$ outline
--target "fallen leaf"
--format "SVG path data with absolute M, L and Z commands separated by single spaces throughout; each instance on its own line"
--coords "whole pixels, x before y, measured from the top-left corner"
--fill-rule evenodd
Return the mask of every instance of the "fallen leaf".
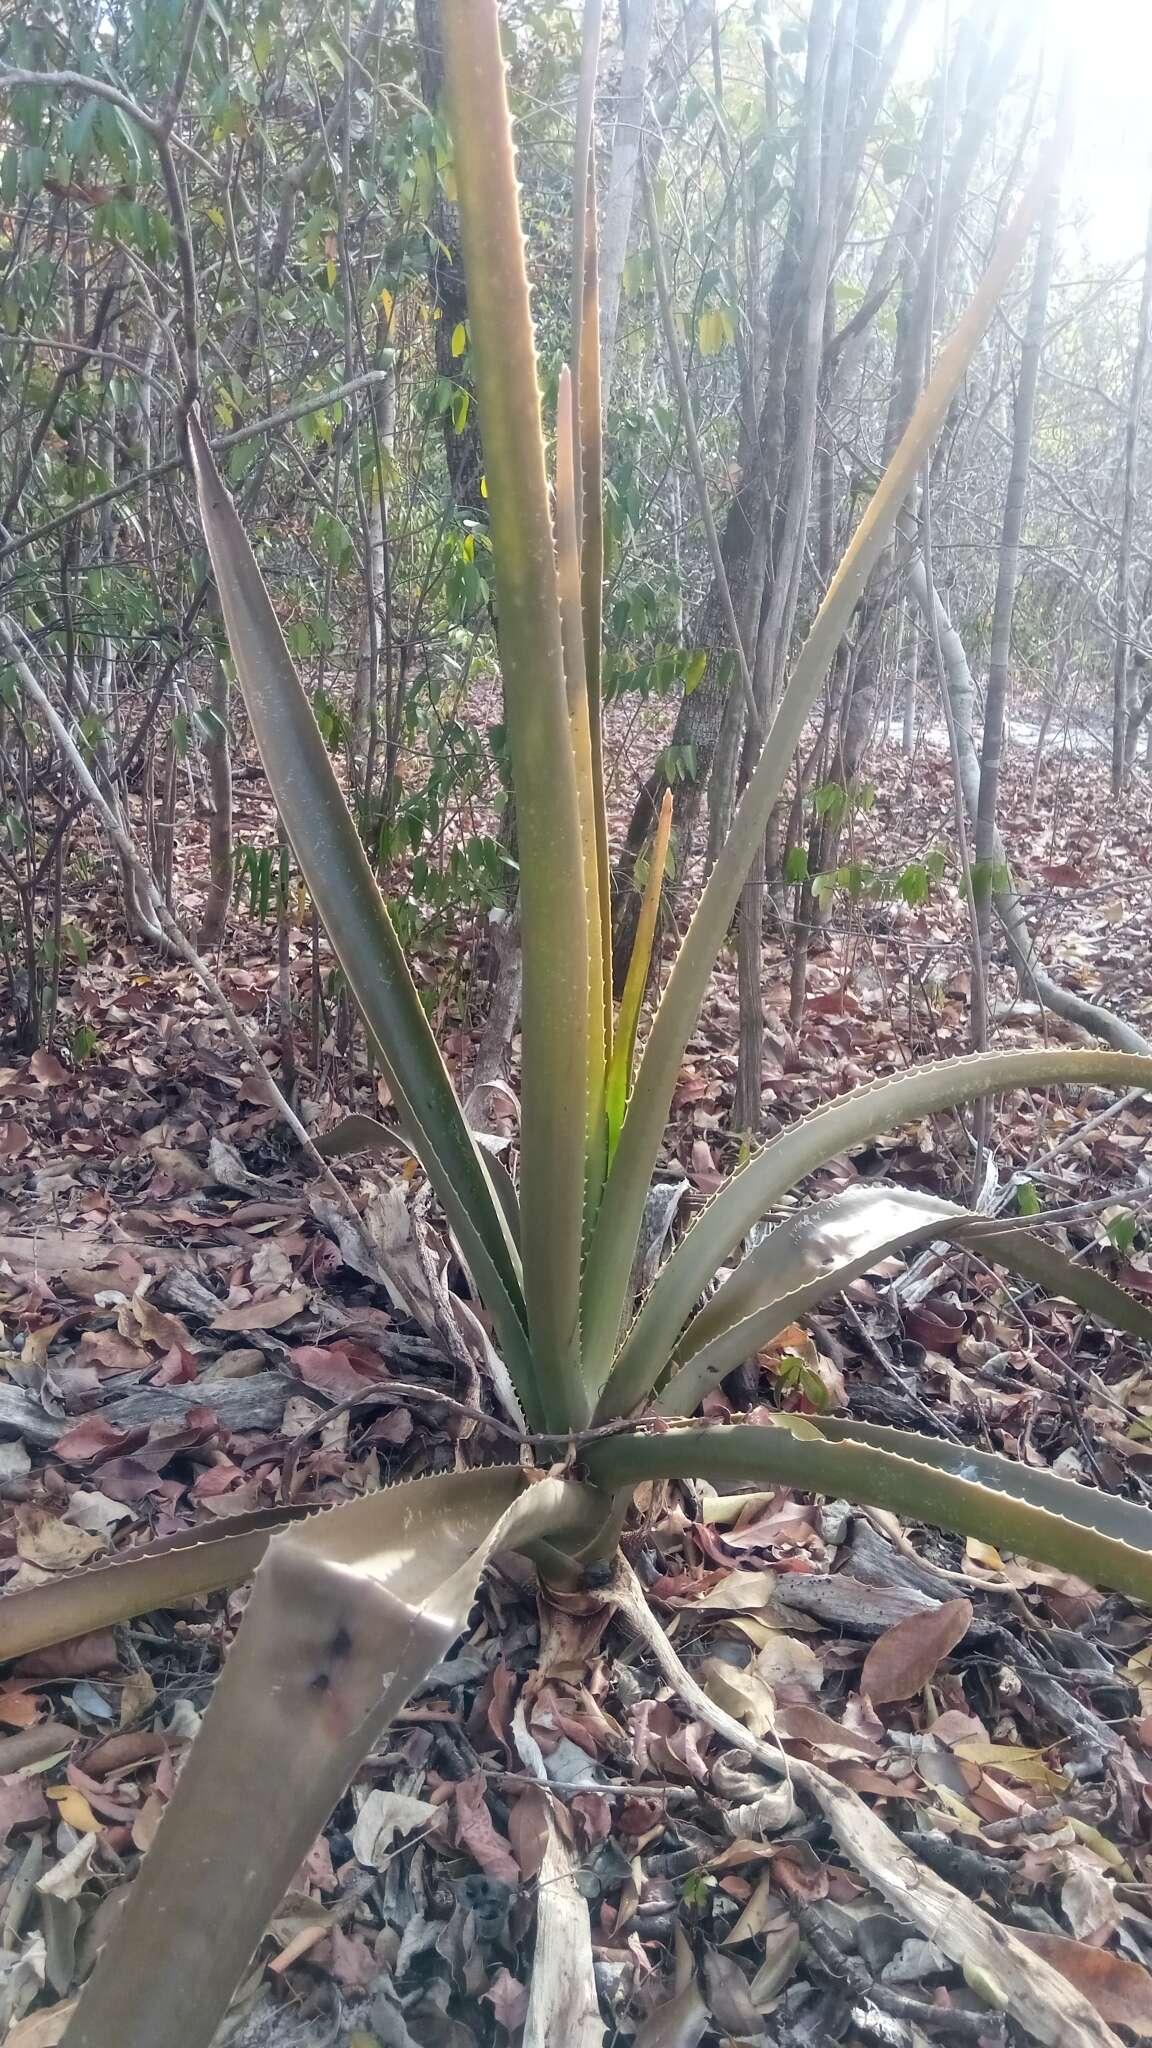
M 278 1328 L 306 1309 L 310 1299 L 309 1290 L 297 1288 L 288 1293 L 276 1296 L 266 1301 L 245 1303 L 233 1308 L 223 1309 L 213 1320 L 211 1328 L 216 1331 L 263 1331 Z
M 1142 2039 L 1152 2039 L 1152 1975 L 1139 1964 L 1077 1941 L 1015 1928 L 1015 1937 L 1053 1966 L 1090 2001 L 1106 2024 L 1125 2026 Z
M 471 1855 L 488 1877 L 512 1886 L 520 1884 L 520 1869 L 507 1843 L 497 1833 L 486 1803 L 483 1776 L 478 1773 L 471 1778 L 458 1782 L 455 1787 L 456 1831 L 458 1841 Z
M 289 1357 L 304 1383 L 338 1401 L 349 1400 L 390 1378 L 382 1364 L 379 1373 L 374 1375 L 361 1368 L 339 1344 L 328 1347 L 303 1345 L 291 1348 Z
M 965 1635 L 972 1620 L 971 1601 L 961 1598 L 912 1615 L 888 1628 L 870 1647 L 861 1673 L 860 1690 L 875 1705 L 906 1700 L 920 1691 L 932 1678 L 941 1662 Z
M 72 1493 L 64 1519 L 106 1543 L 121 1521 L 131 1519 L 131 1509 L 99 1491 L 77 1487 Z
M 84 1794 L 77 1788 L 68 1784 L 47 1788 L 47 1797 L 53 1802 L 59 1818 L 82 1834 L 99 1833 L 101 1825 Z
M 793 1919 L 786 1917 L 765 1931 L 763 1946 L 763 1960 L 749 1987 L 749 1995 L 754 2005 L 761 2010 L 771 2005 L 794 1972 L 799 1954 L 801 1937 L 799 1927 Z
M 793 1698 L 818 1694 L 824 1678 L 824 1668 L 821 1660 L 808 1644 L 791 1635 L 781 1633 L 772 1635 L 757 1653 L 752 1667 L 759 1678 L 769 1684 L 778 1700 L 785 1694 Z
M 73 1082 L 74 1077 L 66 1071 L 57 1057 L 47 1050 L 39 1049 L 32 1054 L 28 1062 L 28 1071 L 41 1087 L 46 1088 L 69 1085 Z
M 700 1675 L 710 1698 L 749 1729 L 750 1733 L 758 1739 L 772 1727 L 775 1710 L 775 1697 L 769 1684 L 752 1669 L 742 1669 L 718 1658 L 709 1658 L 700 1665 Z
M 59 1643 L 29 1654 L 20 1660 L 18 1668 L 21 1674 L 37 1677 L 66 1678 L 90 1677 L 119 1668 L 119 1654 L 115 1636 L 111 1629 L 102 1629 L 77 1637 L 64 1639 Z
M 146 1440 L 146 1430 L 134 1431 L 114 1425 L 98 1415 L 84 1416 L 64 1431 L 55 1444 L 55 1454 L 66 1462 L 77 1464 L 92 1462 L 101 1457 L 109 1457 L 123 1452 L 135 1435 L 140 1442 Z
M 52 1813 L 46 1801 L 42 1784 L 38 1777 L 12 1774 L 0 1777 L 0 1843 L 6 1842 L 9 1834 L 15 1828 L 24 1827 L 49 1819 Z
M 133 1334 L 131 1324 L 135 1323 L 146 1343 L 165 1353 L 176 1347 L 185 1352 L 196 1354 L 201 1348 L 181 1318 L 175 1314 L 160 1310 L 144 1293 L 135 1293 L 129 1304 L 119 1312 L 121 1334 L 130 1340 Z
M 491 2004 L 496 2020 L 510 2034 L 523 2025 L 528 2009 L 528 1990 L 502 1965 L 496 1972 L 489 1987 L 482 1995 L 483 2000 Z
M 369 1868 L 381 1869 L 389 1859 L 394 1842 L 402 1837 L 425 1832 L 440 1820 L 442 1809 L 420 1799 L 385 1790 L 375 1789 L 368 1793 L 357 1817 L 351 1836 L 353 1852 L 358 1862 Z
M 1104 1874 L 1086 1861 L 1071 1870 L 1061 1890 L 1060 1904 L 1063 1915 L 1075 1939 L 1096 1947 L 1102 1946 L 1113 1934 L 1122 1917 L 1122 1909 L 1116 1899 L 1112 1884 Z
M 71 1999 L 48 2009 L 32 2014 L 20 2021 L 6 2035 L 4 2048 L 59 2048 L 78 2001 Z
M 633 2048 L 697 2048 L 709 2024 L 710 2014 L 694 1978 L 680 1993 L 651 2012 L 634 2037 Z
M 16 1546 L 19 1556 L 47 1571 L 65 1571 L 75 1569 L 87 1563 L 107 1546 L 102 1537 L 68 1523 L 33 1502 L 18 1506 L 16 1513 Z
M 1063 1789 L 1067 1783 L 1064 1774 L 1052 1768 L 1046 1761 L 1042 1751 L 1017 1745 L 996 1743 L 984 1737 L 965 1737 L 950 1744 L 955 1755 L 984 1768 L 996 1769 L 1024 1783 L 1033 1784 L 1055 1791 Z

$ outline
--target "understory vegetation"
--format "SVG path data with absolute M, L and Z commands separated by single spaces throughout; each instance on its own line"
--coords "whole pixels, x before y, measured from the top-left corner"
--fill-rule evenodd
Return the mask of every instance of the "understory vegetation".
M 6 18 L 0 36 L 0 936 L 6 1016 L 0 1111 L 0 1497 L 0 2029 L 15 2048 L 281 2048 L 322 2039 L 354 2048 L 967 2042 L 1106 2048 L 1152 2035 L 1149 1369 L 1151 530 L 1144 484 L 1152 245 L 1129 193 L 1101 208 L 1123 125 L 1028 6 L 811 3 L 433 0 L 288 10 L 239 0 L 129 0 Z

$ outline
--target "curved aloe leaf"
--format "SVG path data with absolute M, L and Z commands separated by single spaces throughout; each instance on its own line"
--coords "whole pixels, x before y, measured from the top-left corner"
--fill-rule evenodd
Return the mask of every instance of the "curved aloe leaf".
M 450 1511 L 455 1522 L 450 1539 L 469 1551 L 484 1533 L 496 1480 L 510 1488 L 509 1500 L 519 1492 L 515 1468 L 485 1468 L 471 1473 L 442 1475 L 388 1487 L 355 1501 L 321 1509 L 288 1505 L 260 1510 L 122 1552 L 100 1564 L 0 1598 L 0 1664 L 73 1636 L 129 1620 L 137 1615 L 241 1582 L 255 1572 L 273 1536 L 288 1525 L 299 1525 L 297 1539 L 314 1554 L 347 1563 L 384 1555 L 394 1540 L 400 1514 L 417 1533 L 423 1516 L 430 1528 Z
M 518 840 L 523 951 L 521 1176 L 522 1241 L 529 1334 L 540 1369 L 540 1395 L 547 1425 L 567 1430 L 586 1421 L 590 1402 L 581 1371 L 580 1292 L 586 1161 L 584 1105 L 574 1114 L 573 1093 L 585 1074 L 588 1009 L 588 949 L 579 810 L 565 687 L 560 616 L 531 316 L 496 0 L 441 0 L 445 70 L 493 548 L 499 641 Z
M 882 1259 L 930 1238 L 976 1250 L 1078 1303 L 1108 1323 L 1152 1342 L 1152 1311 L 1100 1274 L 1074 1261 L 1031 1231 L 989 1224 L 958 1205 L 912 1191 L 872 1184 L 853 1188 L 785 1219 L 735 1270 L 688 1325 L 676 1348 L 677 1366 L 656 1403 L 662 1414 L 691 1416 L 708 1389 L 788 1325 Z
M 897 519 L 943 423 L 949 405 L 1021 253 L 1049 187 L 1055 143 L 1048 145 L 967 309 L 948 343 L 832 580 L 782 696 L 762 750 L 681 947 L 646 1044 L 592 1242 L 585 1275 L 585 1342 L 590 1358 L 607 1357 L 615 1351 L 645 1202 L 684 1048 L 693 1029 L 715 958 L 726 936 L 745 877 L 762 842 L 768 818 L 783 789 L 806 722 L 868 577 L 891 539 Z
M 801 1179 L 850 1146 L 862 1144 L 901 1123 L 988 1094 L 1016 1088 L 1070 1082 L 1152 1088 L 1152 1058 L 1101 1050 L 1064 1049 L 982 1054 L 918 1069 L 865 1086 L 824 1106 L 766 1144 L 703 1210 L 657 1278 L 620 1351 L 596 1412 L 600 1421 L 631 1412 L 653 1390 L 675 1348 L 680 1332 L 716 1271 L 759 1219 Z
M 588 702 L 600 898 L 601 961 L 600 982 L 605 1043 L 612 1049 L 612 970 L 610 862 L 604 789 L 602 714 L 602 629 L 604 561 L 602 407 L 600 348 L 599 272 L 594 153 L 589 150 L 588 165 L 580 362 L 579 423 L 583 493 L 583 531 L 581 551 L 581 598 Z
M 565 679 L 579 815 L 586 914 L 588 1021 L 586 1044 L 586 1196 L 584 1226 L 586 1233 L 597 1212 L 607 1165 L 605 1118 L 605 1078 L 608 1047 L 602 969 L 604 954 L 601 921 L 602 894 L 597 829 L 598 796 L 594 773 L 581 594 L 581 569 L 576 496 L 579 472 L 574 463 L 573 381 L 566 365 L 561 371 L 557 405 L 555 515 L 557 576 L 560 604 Z
M 664 1435 L 611 1437 L 585 1447 L 583 1462 L 594 1483 L 606 1490 L 664 1477 L 704 1477 L 722 1483 L 735 1481 L 780 1483 L 873 1506 L 984 1541 L 1152 1604 L 1152 1511 L 1000 1457 L 902 1432 L 819 1421 L 803 1423 L 804 1435 L 792 1426 L 669 1429 Z
M 1152 1510 L 1115 1494 L 1083 1485 L 1045 1469 L 1027 1466 L 1015 1460 L 950 1440 L 844 1418 L 818 1418 L 816 1425 L 820 1435 L 832 1441 L 858 1443 L 930 1466 L 954 1478 L 973 1481 L 1058 1517 L 1069 1518 L 1118 1543 L 1152 1553 Z
M 639 1020 L 648 975 L 671 836 L 672 814 L 672 790 L 665 791 L 650 851 L 649 868 L 620 1007 L 607 1076 L 606 1103 L 609 1164 L 614 1153 L 624 1118 Z
M 257 1574 L 244 1619 L 155 1840 L 66 2032 L 67 2048 L 209 2048 L 227 2004 L 293 1875 L 360 1763 L 429 1668 L 444 1656 L 465 1623 L 481 1572 L 493 1552 L 588 1524 L 588 1494 L 582 1489 L 553 1479 L 534 1485 L 516 1468 L 415 1481 L 275 1537 Z
M 499 1332 L 509 1370 L 527 1412 L 539 1417 L 518 1264 L 477 1148 L 470 1133 L 275 614 L 256 561 L 194 410 L 187 426 L 201 516 L 238 680 L 266 773 L 304 877 L 359 1006 L 396 1102 L 403 1135 L 426 1169 Z
M 230 1518 L 218 1526 L 194 1528 L 169 1538 L 131 1548 L 79 1571 L 0 1597 L 0 1664 L 73 1637 L 128 1621 L 138 1615 L 241 1582 L 256 1570 L 274 1533 L 315 1511 L 285 1505 Z

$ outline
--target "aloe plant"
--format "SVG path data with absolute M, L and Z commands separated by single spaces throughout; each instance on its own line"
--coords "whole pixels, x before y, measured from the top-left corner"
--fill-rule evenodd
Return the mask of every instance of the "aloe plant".
M 632 1485 L 679 1474 L 825 1489 L 996 1541 L 1152 1601 L 1152 1514 L 986 1453 L 844 1421 L 782 1419 L 780 1428 L 701 1427 L 689 1419 L 706 1389 L 798 1315 L 891 1252 L 931 1239 L 975 1248 L 1141 1337 L 1152 1337 L 1152 1313 L 1030 1232 L 1000 1229 L 945 1202 L 895 1189 L 865 1188 L 792 1213 L 715 1288 L 715 1277 L 759 1221 L 827 1160 L 893 1126 L 989 1093 L 1063 1083 L 1152 1088 L 1152 1059 L 1101 1050 L 996 1053 L 908 1072 L 846 1095 L 767 1143 L 705 1208 L 637 1306 L 629 1290 L 637 1237 L 681 1057 L 746 873 L 833 655 L 1028 235 L 1051 171 L 1042 159 L 867 509 L 802 647 L 720 856 L 681 945 L 637 1064 L 636 1045 L 671 825 L 666 811 L 655 834 L 632 968 L 618 1013 L 612 1005 L 599 710 L 601 543 L 594 227 L 590 162 L 577 163 L 573 381 L 563 378 L 550 491 L 495 0 L 440 0 L 478 394 L 482 417 L 510 757 L 518 828 L 524 968 L 519 1202 L 470 1134 L 246 539 L 195 412 L 187 423 L 201 515 L 237 677 L 284 825 L 391 1088 L 402 1136 L 427 1173 L 485 1309 L 532 1438 L 568 1447 L 580 1484 L 515 1465 L 424 1480 L 312 1516 L 279 1509 L 125 1556 L 70 1580 L 8 1597 L 0 1607 L 0 1654 L 10 1656 L 255 1574 L 253 1595 L 196 1745 L 127 1906 L 67 2029 L 68 2048 L 194 2048 L 209 2041 L 295 1863 L 388 1720 L 462 1625 L 482 1568 L 497 1547 L 518 1547 L 561 1580 L 613 1543 Z M 378 1128 L 357 1118 L 326 1148 L 335 1154 Z

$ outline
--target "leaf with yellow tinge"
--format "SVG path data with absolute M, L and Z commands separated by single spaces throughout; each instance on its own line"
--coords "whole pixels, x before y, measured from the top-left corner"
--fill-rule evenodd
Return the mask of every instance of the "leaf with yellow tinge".
M 1073 1816 L 1068 1816 L 1069 1823 L 1078 1840 L 1100 1858 L 1126 1883 L 1136 1883 L 1134 1872 L 1117 1847 L 1106 1839 L 1099 1829 Z
M 986 1768 L 998 1770 L 1022 1782 L 1040 1786 L 1053 1791 L 1064 1789 L 1068 1782 L 1065 1774 L 1054 1769 L 1046 1762 L 1042 1751 L 1009 1744 L 999 1744 L 985 1738 L 969 1737 L 952 1744 L 953 1752 L 964 1760 Z
M 73 1785 L 66 1784 L 47 1788 L 47 1796 L 56 1806 L 60 1819 L 82 1834 L 98 1833 L 101 1829 L 101 1824 L 83 1793 Z
M 749 1729 L 757 1739 L 772 1727 L 775 1709 L 774 1695 L 768 1683 L 753 1670 L 744 1670 L 718 1658 L 710 1658 L 701 1665 L 701 1676 L 710 1698 Z

